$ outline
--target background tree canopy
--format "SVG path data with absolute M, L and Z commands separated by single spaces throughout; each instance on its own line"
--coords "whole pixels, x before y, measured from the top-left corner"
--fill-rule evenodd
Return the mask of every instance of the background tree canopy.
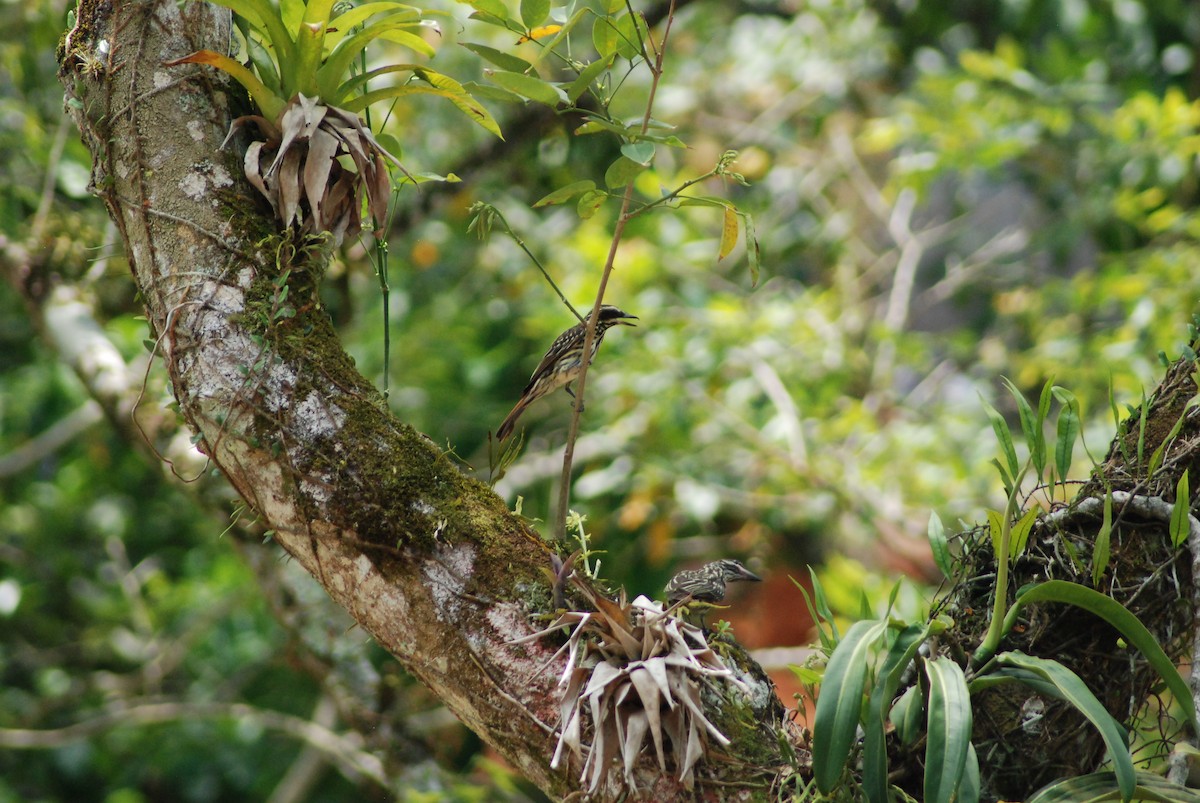
M 590 376 L 572 496 L 609 581 L 654 596 L 676 569 L 716 557 L 740 557 L 769 581 L 739 594 L 727 616 L 750 648 L 802 645 L 811 640 L 809 613 L 789 580 L 814 565 L 836 611 L 851 618 L 883 610 L 896 573 L 910 576 L 898 606 L 912 615 L 926 604 L 937 576 L 923 536 L 930 513 L 972 523 L 1005 497 L 988 463 L 997 448 L 979 397 L 1015 416 L 1001 375 L 1031 396 L 1051 377 L 1082 401 L 1084 439 L 1097 457 L 1123 417 L 1186 344 L 1197 298 L 1200 8 L 1181 2 L 727 2 L 692 0 L 679 6 L 655 113 L 688 148 L 662 148 L 637 185 L 645 196 L 709 171 L 730 148 L 749 186 L 711 178 L 702 188 L 753 215 L 763 270 L 754 284 L 744 241 L 720 261 L 721 213 L 699 205 L 635 218 L 622 243 L 606 299 L 639 316 L 639 328 L 611 332 Z M 181 429 L 114 227 L 87 188 L 91 159 L 64 113 L 55 52 L 68 21 L 66 1 L 0 2 L 0 330 L 0 800 L 60 800 L 538 799 L 539 793 L 505 767 L 278 551 Z M 497 230 L 484 241 L 467 233 L 473 203 L 493 204 L 581 311 L 590 304 L 614 223 L 615 206 L 581 217 L 575 204 L 531 206 L 569 181 L 601 178 L 619 152 L 609 139 L 576 135 L 579 118 L 480 94 L 506 139 L 465 123 L 458 109 L 418 96 L 400 99 L 382 122 L 411 170 L 462 178 L 399 192 L 387 237 L 386 277 L 363 242 L 349 242 L 329 267 L 320 295 L 359 371 L 388 392 L 388 406 L 484 481 L 489 479 L 489 439 L 551 339 L 574 320 L 517 243 Z M 552 520 L 569 400 L 557 393 L 525 413 L 526 448 L 495 489 L 528 518 Z M 535 47 L 469 19 L 470 6 L 443 2 L 432 68 L 481 87 L 491 66 L 464 43 L 531 55 Z M 612 111 L 627 118 L 644 109 L 648 78 L 635 70 L 621 86 Z M 661 21 L 665 5 L 638 9 Z M 1092 467 L 1080 447 L 1077 474 Z

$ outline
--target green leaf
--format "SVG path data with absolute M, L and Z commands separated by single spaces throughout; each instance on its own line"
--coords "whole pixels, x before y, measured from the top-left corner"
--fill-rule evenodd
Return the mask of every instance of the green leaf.
M 506 22 L 515 22 L 509 15 L 507 7 L 503 0 L 467 0 L 468 4 L 479 11 Z
M 593 24 L 592 35 L 593 45 L 598 55 L 602 59 L 616 56 L 619 33 L 609 17 L 598 17 Z
M 743 222 L 745 233 L 746 252 L 751 275 L 751 287 L 758 285 L 761 271 L 761 249 L 752 216 L 747 213 L 739 212 Z
M 802 594 L 806 607 L 817 630 L 819 641 L 822 649 L 830 654 L 836 645 L 836 640 L 831 633 L 827 634 L 824 626 L 826 622 L 821 619 L 813 600 L 808 590 L 794 578 L 788 577 Z
M 577 214 L 582 219 L 590 219 L 609 196 L 606 192 L 599 190 L 591 190 L 583 193 L 577 203 Z
M 633 181 L 645 168 L 641 165 L 625 156 L 621 156 L 610 165 L 605 174 L 605 185 L 611 189 L 623 187 Z
M 251 36 L 245 36 L 249 58 L 262 82 L 276 95 L 281 95 L 282 91 L 280 79 L 274 59 L 271 54 L 257 37 Z
M 787 668 L 799 682 L 811 686 L 819 685 L 823 677 L 823 673 L 813 668 L 799 665 L 789 664 Z
M 540 25 L 547 19 L 550 9 L 550 0 L 520 0 L 519 9 L 521 20 L 526 29 L 532 29 Z
M 630 130 L 628 126 L 620 125 L 598 117 L 593 116 L 588 118 L 586 122 L 581 125 L 574 130 L 575 135 L 583 135 L 597 133 L 604 131 L 609 131 L 624 139 L 630 137 Z
M 421 65 L 406 63 L 395 63 L 357 74 L 340 84 L 328 99 L 333 103 L 342 107 L 349 101 L 356 91 L 364 90 L 370 81 L 382 76 L 402 72 L 411 72 L 415 73 L 424 69 Z
M 1145 394 L 1145 390 L 1143 386 L 1141 393 L 1141 403 L 1139 413 L 1139 426 L 1137 448 L 1137 453 L 1138 465 L 1140 466 L 1144 458 L 1145 440 L 1146 427 L 1148 418 L 1148 406 Z
M 945 530 L 938 514 L 935 511 L 931 513 L 927 529 L 927 533 L 931 548 L 933 558 L 937 566 L 946 578 L 951 578 L 953 573 L 953 566 Z
M 1190 532 L 1190 503 L 1189 470 L 1185 469 L 1177 484 L 1176 491 L 1176 498 L 1172 510 L 1169 529 L 1172 545 L 1177 548 L 1183 545 L 1187 539 Z
M 616 57 L 613 53 L 608 56 L 597 59 L 589 64 L 580 72 L 578 76 L 567 88 L 567 95 L 570 102 L 574 104 L 599 76 L 609 69 Z
M 556 189 L 533 204 L 533 208 L 539 208 L 550 205 L 560 204 L 584 192 L 595 189 L 595 181 L 587 180 L 580 180 Z
M 886 629 L 886 622 L 863 620 L 854 624 L 830 657 L 817 701 L 814 724 L 813 747 L 813 769 L 818 788 L 825 793 L 831 792 L 845 767 L 859 723 L 865 679 L 873 647 Z
M 506 71 L 491 71 L 484 74 L 488 79 L 501 87 L 531 100 L 552 107 L 556 107 L 567 100 L 565 92 L 560 88 L 540 79 L 521 73 Z
M 1013 603 L 1005 617 L 1003 630 L 1010 633 L 1023 606 L 1037 602 L 1061 602 L 1075 605 L 1103 619 L 1115 628 L 1130 645 L 1139 650 L 1162 678 L 1183 710 L 1194 732 L 1200 732 L 1193 701 L 1187 684 L 1155 638 L 1129 610 L 1112 598 L 1082 585 L 1060 580 L 1054 580 L 1025 587 L 1019 590 Z
M 896 734 L 904 746 L 911 747 L 924 733 L 923 699 L 919 685 L 914 685 L 909 687 L 892 706 L 889 718 L 894 725 Z
M 407 29 L 420 26 L 420 20 L 414 22 L 406 12 L 398 12 L 372 23 L 359 33 L 342 39 L 332 50 L 317 71 L 317 83 L 323 98 L 333 97 L 337 87 L 341 85 L 351 66 L 360 53 L 376 38 L 384 38 L 398 43 L 417 53 L 432 57 L 434 50 L 424 39 L 411 33 Z
M 1027 803 L 1097 803 L 1122 799 L 1116 775 L 1110 770 L 1056 781 L 1038 791 Z M 1200 794 L 1190 789 L 1173 783 L 1158 775 L 1144 771 L 1137 771 L 1134 799 L 1144 801 L 1157 801 L 1161 803 L 1200 803 Z
M 963 777 L 971 744 L 972 712 L 970 697 L 962 669 L 955 663 L 944 656 L 924 663 L 929 681 L 929 695 L 924 786 L 924 800 L 928 803 L 950 803 L 957 798 L 959 784 Z
M 1010 532 L 1009 555 L 1010 560 L 1014 560 L 1024 552 L 1030 532 L 1038 514 L 1038 508 L 1031 506 L 1012 527 Z
M 1110 409 L 1114 425 L 1114 431 L 1119 431 L 1121 422 L 1121 418 L 1118 404 L 1116 399 L 1112 373 L 1109 374 L 1108 397 L 1110 405 Z
M 463 42 L 462 46 L 489 62 L 507 71 L 523 73 L 533 67 L 529 62 L 519 57 L 482 44 Z
M 527 102 L 525 98 L 510 91 L 490 84 L 482 84 L 472 81 L 463 83 L 464 88 L 469 94 L 477 99 L 486 99 L 506 103 L 512 103 L 521 105 Z
M 1133 796 L 1136 783 L 1136 778 L 1125 731 L 1076 674 L 1058 662 L 1027 655 L 1016 651 L 999 654 L 996 659 L 1001 665 L 1018 668 L 1036 675 L 1053 686 L 1058 691 L 1056 695 L 1077 709 L 1097 728 L 1108 749 L 1122 797 L 1127 800 Z
M 1042 428 L 1029 403 L 1015 385 L 1008 378 L 1001 378 L 1017 405 L 1021 427 L 1029 449 L 1034 468 L 1037 473 L 1039 485 L 1042 481 L 1046 460 L 1045 439 Z
M 611 22 L 617 34 L 616 47 L 617 54 L 626 59 L 632 60 L 644 54 L 644 44 L 647 34 L 644 20 L 640 14 L 633 14 L 625 13 Z
M 458 92 L 436 86 L 426 86 L 421 84 L 412 83 L 401 86 L 388 88 L 369 92 L 346 103 L 343 108 L 348 111 L 357 112 L 371 104 L 383 100 L 418 94 L 424 94 L 442 97 L 448 100 L 475 122 L 498 137 L 502 138 L 499 127 L 492 115 L 480 104 L 464 92 Z
M 1055 466 L 1060 480 L 1065 481 L 1068 476 L 1072 460 L 1073 448 L 1080 431 L 1080 422 L 1075 406 L 1067 405 L 1060 410 L 1057 423 L 1057 435 L 1055 449 Z
M 1112 506 L 1113 500 L 1111 488 L 1106 491 L 1103 508 L 1103 518 L 1101 527 L 1097 534 L 1093 550 L 1091 575 L 1093 587 L 1098 589 L 1110 559 L 1110 549 L 1112 518 Z
M 989 534 L 992 547 L 997 563 L 1002 559 L 1001 552 L 1002 545 L 1001 543 L 1003 531 L 1003 515 L 998 511 L 988 509 L 986 512 L 989 525 Z
M 387 12 L 395 12 L 390 14 L 388 18 L 396 18 L 398 14 L 407 15 L 413 23 L 421 21 L 421 13 L 417 8 L 388 0 L 380 0 L 352 7 L 331 19 L 325 37 L 326 48 L 332 48 L 346 36 L 355 33 L 354 28 L 373 16 Z
M 956 803 L 978 803 L 980 796 L 981 781 L 978 758 L 973 743 L 968 743 L 968 754 L 963 776 L 960 782 Z
M 563 41 L 584 17 L 595 12 L 586 6 L 580 6 L 543 46 L 540 52 L 534 60 L 532 65 L 537 66 L 546 58 L 553 53 L 555 53 L 559 43 Z
M 809 572 L 813 587 L 814 600 L 821 618 L 829 624 L 835 641 L 840 642 L 841 636 L 827 596 L 815 570 L 810 565 Z
M 295 48 L 293 40 L 280 15 L 268 0 L 214 0 L 215 4 L 230 9 L 244 18 L 262 34 L 265 41 L 274 49 L 281 72 L 294 66 L 295 56 Z
M 980 399 L 994 431 L 1007 465 L 1008 477 L 1015 477 L 1019 469 L 1019 465 L 1012 436 L 1007 423 L 998 411 L 984 399 L 981 394 Z
M 920 646 L 933 631 L 941 632 L 946 626 L 935 620 L 926 624 L 910 624 L 900 631 L 886 653 L 870 696 L 864 728 L 865 734 L 862 758 L 863 764 L 863 787 L 869 801 L 884 803 L 888 800 L 887 789 L 887 752 L 885 743 L 888 712 L 903 673 L 913 659 Z
M 632 161 L 643 166 L 649 166 L 653 158 L 655 151 L 655 144 L 648 142 L 624 143 L 620 149 L 621 153 Z

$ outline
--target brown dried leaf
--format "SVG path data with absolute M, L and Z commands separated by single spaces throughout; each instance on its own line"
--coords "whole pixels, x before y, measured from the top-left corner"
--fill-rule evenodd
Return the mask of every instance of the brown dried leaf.
M 660 768 L 666 769 L 662 738 L 661 699 L 665 699 L 670 709 L 675 703 L 664 690 L 661 696 L 659 686 L 645 664 L 630 669 L 629 677 L 632 685 L 636 690 L 640 699 L 647 724 L 651 734 Z
M 691 789 L 694 781 L 693 767 L 703 755 L 704 751 L 700 731 L 693 725 L 688 727 L 687 742 L 680 768 L 679 780 L 684 783 L 686 789 Z
M 323 204 L 330 200 L 332 188 L 328 186 L 329 176 L 340 144 L 336 138 L 322 129 L 314 131 L 308 145 L 308 151 L 304 164 L 304 190 L 310 206 L 313 230 L 322 231 L 327 228 L 327 222 L 323 215 Z M 334 214 L 333 209 L 328 209 L 329 214 Z
M 266 143 L 257 140 L 249 146 L 244 157 L 244 172 L 251 185 L 257 189 L 269 202 L 273 210 L 278 214 L 277 200 L 272 192 L 268 190 L 261 172 L 261 151 Z
M 299 203 L 301 195 L 301 177 L 299 172 L 302 156 L 301 150 L 293 148 L 288 152 L 275 176 L 278 188 L 279 200 L 279 213 L 285 227 L 290 226 L 293 221 L 299 218 Z
M 624 727 L 619 729 L 621 733 L 621 752 L 627 784 L 637 793 L 637 787 L 633 773 L 648 727 L 647 711 L 635 710 L 623 717 L 618 715 L 617 724 L 624 723 Z M 660 760 L 660 764 L 665 770 L 665 765 Z

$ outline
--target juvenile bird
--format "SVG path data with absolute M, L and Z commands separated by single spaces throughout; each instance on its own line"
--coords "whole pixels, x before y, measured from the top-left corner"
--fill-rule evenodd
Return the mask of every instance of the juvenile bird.
M 727 583 L 733 581 L 761 581 L 760 577 L 748 570 L 741 562 L 731 559 L 724 559 L 709 563 L 698 569 L 681 571 L 674 576 L 665 587 L 668 605 L 687 600 L 708 603 L 716 603 L 722 601 L 725 596 Z
M 517 420 L 527 407 L 535 401 L 561 387 L 567 386 L 566 390 L 573 398 L 574 394 L 569 386 L 580 374 L 583 364 L 582 356 L 587 324 L 586 320 L 568 329 L 558 336 L 537 366 L 517 403 L 499 427 L 496 435 L 500 441 L 505 440 L 512 432 Z M 638 318 L 612 305 L 602 305 L 599 311 L 596 328 L 588 361 L 589 366 L 594 358 L 606 331 L 617 324 L 636 326 L 630 321 Z

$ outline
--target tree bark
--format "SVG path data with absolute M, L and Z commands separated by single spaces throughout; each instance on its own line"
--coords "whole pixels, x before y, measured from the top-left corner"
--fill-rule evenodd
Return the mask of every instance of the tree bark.
M 555 644 L 512 642 L 534 631 L 532 616 L 551 611 L 550 548 L 485 485 L 463 474 L 431 440 L 391 416 L 379 393 L 355 370 L 319 304 L 317 290 L 327 253 L 277 230 L 270 210 L 244 181 L 239 154 L 220 150 L 240 91 L 213 71 L 193 66 L 167 68 L 162 63 L 201 49 L 229 51 L 229 13 L 212 5 L 171 0 L 83 0 L 58 56 L 69 105 L 93 157 L 92 184 L 118 226 L 180 410 L 199 437 L 199 446 L 274 533 L 274 540 L 303 566 L 356 621 L 525 776 L 556 798 L 578 789 L 578 766 L 551 770 L 559 713 L 556 684 L 564 666 Z M 656 800 L 691 798 L 711 788 L 729 796 L 729 783 L 780 766 L 779 746 L 769 728 L 749 728 L 730 735 L 730 752 L 742 762 L 709 762 L 691 791 L 643 755 L 640 788 Z M 779 704 L 770 689 L 753 707 L 760 718 Z

